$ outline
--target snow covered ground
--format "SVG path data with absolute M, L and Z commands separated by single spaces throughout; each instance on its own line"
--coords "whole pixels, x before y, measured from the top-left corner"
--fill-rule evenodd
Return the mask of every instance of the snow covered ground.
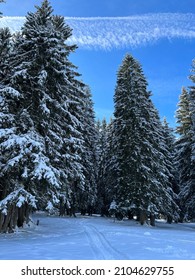
M 195 259 L 195 223 L 171 224 L 167 224 L 163 221 L 158 221 L 156 227 L 152 227 L 147 225 L 143 226 L 139 225 L 136 221 L 118 221 L 114 222 L 112 218 L 105 218 L 94 216 L 91 217 L 78 215 L 77 218 L 69 217 L 50 217 L 43 213 L 38 213 L 33 215 L 33 220 L 36 222 L 38 218 L 40 225 L 29 228 L 25 228 L 13 234 L 0 234 L 0 260 L 23 260 L 27 259 L 32 260 L 52 260 L 50 259 L 59 260 L 65 259 L 74 260 L 97 260 L 132 259 L 143 260 L 158 259 L 171 260 L 182 260 L 180 259 L 190 260 Z

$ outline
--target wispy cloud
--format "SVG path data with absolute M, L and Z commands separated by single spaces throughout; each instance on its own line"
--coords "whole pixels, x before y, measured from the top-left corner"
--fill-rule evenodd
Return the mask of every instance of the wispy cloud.
M 163 38 L 172 39 L 178 38 L 189 39 L 195 39 L 195 14 L 163 13 L 159 13 L 157 14 L 149 14 L 125 17 L 109 17 L 75 18 L 71 17 L 65 18 L 66 21 L 73 30 L 73 34 L 69 40 L 69 43 L 74 43 L 83 48 L 96 49 L 103 49 L 108 50 L 116 48 L 136 47 L 154 43 Z M 19 30 L 24 22 L 25 19 L 21 17 L 3 17 L 0 21 L 0 26 L 9 26 L 13 32 Z
M 21 28 L 25 21 L 25 17 L 4 17 L 0 18 L 0 28 L 9 27 L 11 31 L 11 32 L 15 33 L 14 32 L 20 31 Z

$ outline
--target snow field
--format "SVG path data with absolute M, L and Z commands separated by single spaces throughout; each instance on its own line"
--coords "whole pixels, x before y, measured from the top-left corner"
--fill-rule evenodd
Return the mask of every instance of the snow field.
M 78 215 L 77 218 L 63 217 L 52 217 L 42 213 L 33 214 L 34 226 L 22 228 L 13 234 L 0 234 L 0 259 L 3 260 L 40 260 L 121 260 L 150 260 L 154 259 L 159 260 L 195 260 L 195 223 L 171 224 L 166 224 L 165 221 L 157 221 L 156 227 L 152 227 L 147 225 L 142 226 L 135 221 L 115 221 L 111 218 L 105 218 L 94 216 L 91 217 Z M 39 220 L 39 226 L 35 225 L 37 220 Z

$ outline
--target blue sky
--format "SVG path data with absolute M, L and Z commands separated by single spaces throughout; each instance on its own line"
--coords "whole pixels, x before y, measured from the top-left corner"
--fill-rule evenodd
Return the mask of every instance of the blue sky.
M 55 12 L 53 13 L 65 16 L 68 24 L 73 28 L 73 35 L 69 42 L 73 43 L 77 43 L 79 47 L 76 52 L 71 57 L 72 62 L 78 66 L 79 71 L 82 75 L 82 79 L 90 86 L 92 91 L 95 111 L 98 118 L 106 117 L 108 121 L 113 111 L 113 96 L 116 83 L 116 75 L 120 64 L 126 53 L 131 53 L 141 64 L 149 85 L 148 89 L 152 90 L 154 103 L 160 113 L 160 117 L 166 117 L 171 126 L 175 126 L 175 121 L 174 117 L 178 100 L 182 86 L 190 86 L 189 77 L 192 61 L 195 57 L 195 0 L 97 0 L 50 0 Z M 25 16 L 28 11 L 34 11 L 34 5 L 38 5 L 42 2 L 39 0 L 7 0 L 5 4 L 0 4 L 0 9 L 5 16 Z

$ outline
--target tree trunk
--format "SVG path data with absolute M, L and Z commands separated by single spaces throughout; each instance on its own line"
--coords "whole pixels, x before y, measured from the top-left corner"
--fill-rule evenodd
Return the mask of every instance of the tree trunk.
M 140 210 L 140 224 L 143 225 L 144 225 L 147 220 L 147 215 L 145 210 Z
M 66 208 L 65 202 L 63 198 L 64 197 L 60 197 L 60 205 L 59 212 L 59 216 L 65 216 Z
M 8 227 L 10 222 L 11 216 L 11 211 L 10 207 L 11 209 L 10 205 L 7 210 L 7 215 L 5 217 L 4 222 L 2 226 L 2 231 L 3 233 L 7 233 L 8 231 Z
M 151 226 L 155 226 L 155 215 L 154 214 L 150 214 L 150 224 Z
M 11 233 L 14 231 L 14 222 L 15 208 L 16 208 L 15 205 L 10 205 L 10 218 L 8 226 L 8 232 Z
M 137 215 L 135 216 L 137 216 L 136 221 L 140 222 L 140 211 L 137 211 Z
M 15 211 L 13 221 L 14 230 L 15 229 L 17 225 L 18 215 L 18 207 L 15 206 Z
M 131 210 L 129 210 L 127 211 L 128 219 L 131 220 L 132 220 L 134 215 L 133 214 Z
M 0 212 L 0 232 L 2 232 L 2 228 L 5 220 L 5 215 L 4 214 Z
M 25 212 L 23 204 L 19 209 L 18 207 L 18 216 L 17 225 L 18 227 L 22 227 L 24 223 L 25 219 L 24 210 Z
M 29 223 L 30 217 L 31 208 L 26 202 L 24 206 L 25 208 L 25 214 L 24 212 L 25 217 L 24 217 L 27 224 Z
M 167 223 L 171 224 L 173 220 L 174 219 L 170 216 L 168 216 L 167 219 Z

